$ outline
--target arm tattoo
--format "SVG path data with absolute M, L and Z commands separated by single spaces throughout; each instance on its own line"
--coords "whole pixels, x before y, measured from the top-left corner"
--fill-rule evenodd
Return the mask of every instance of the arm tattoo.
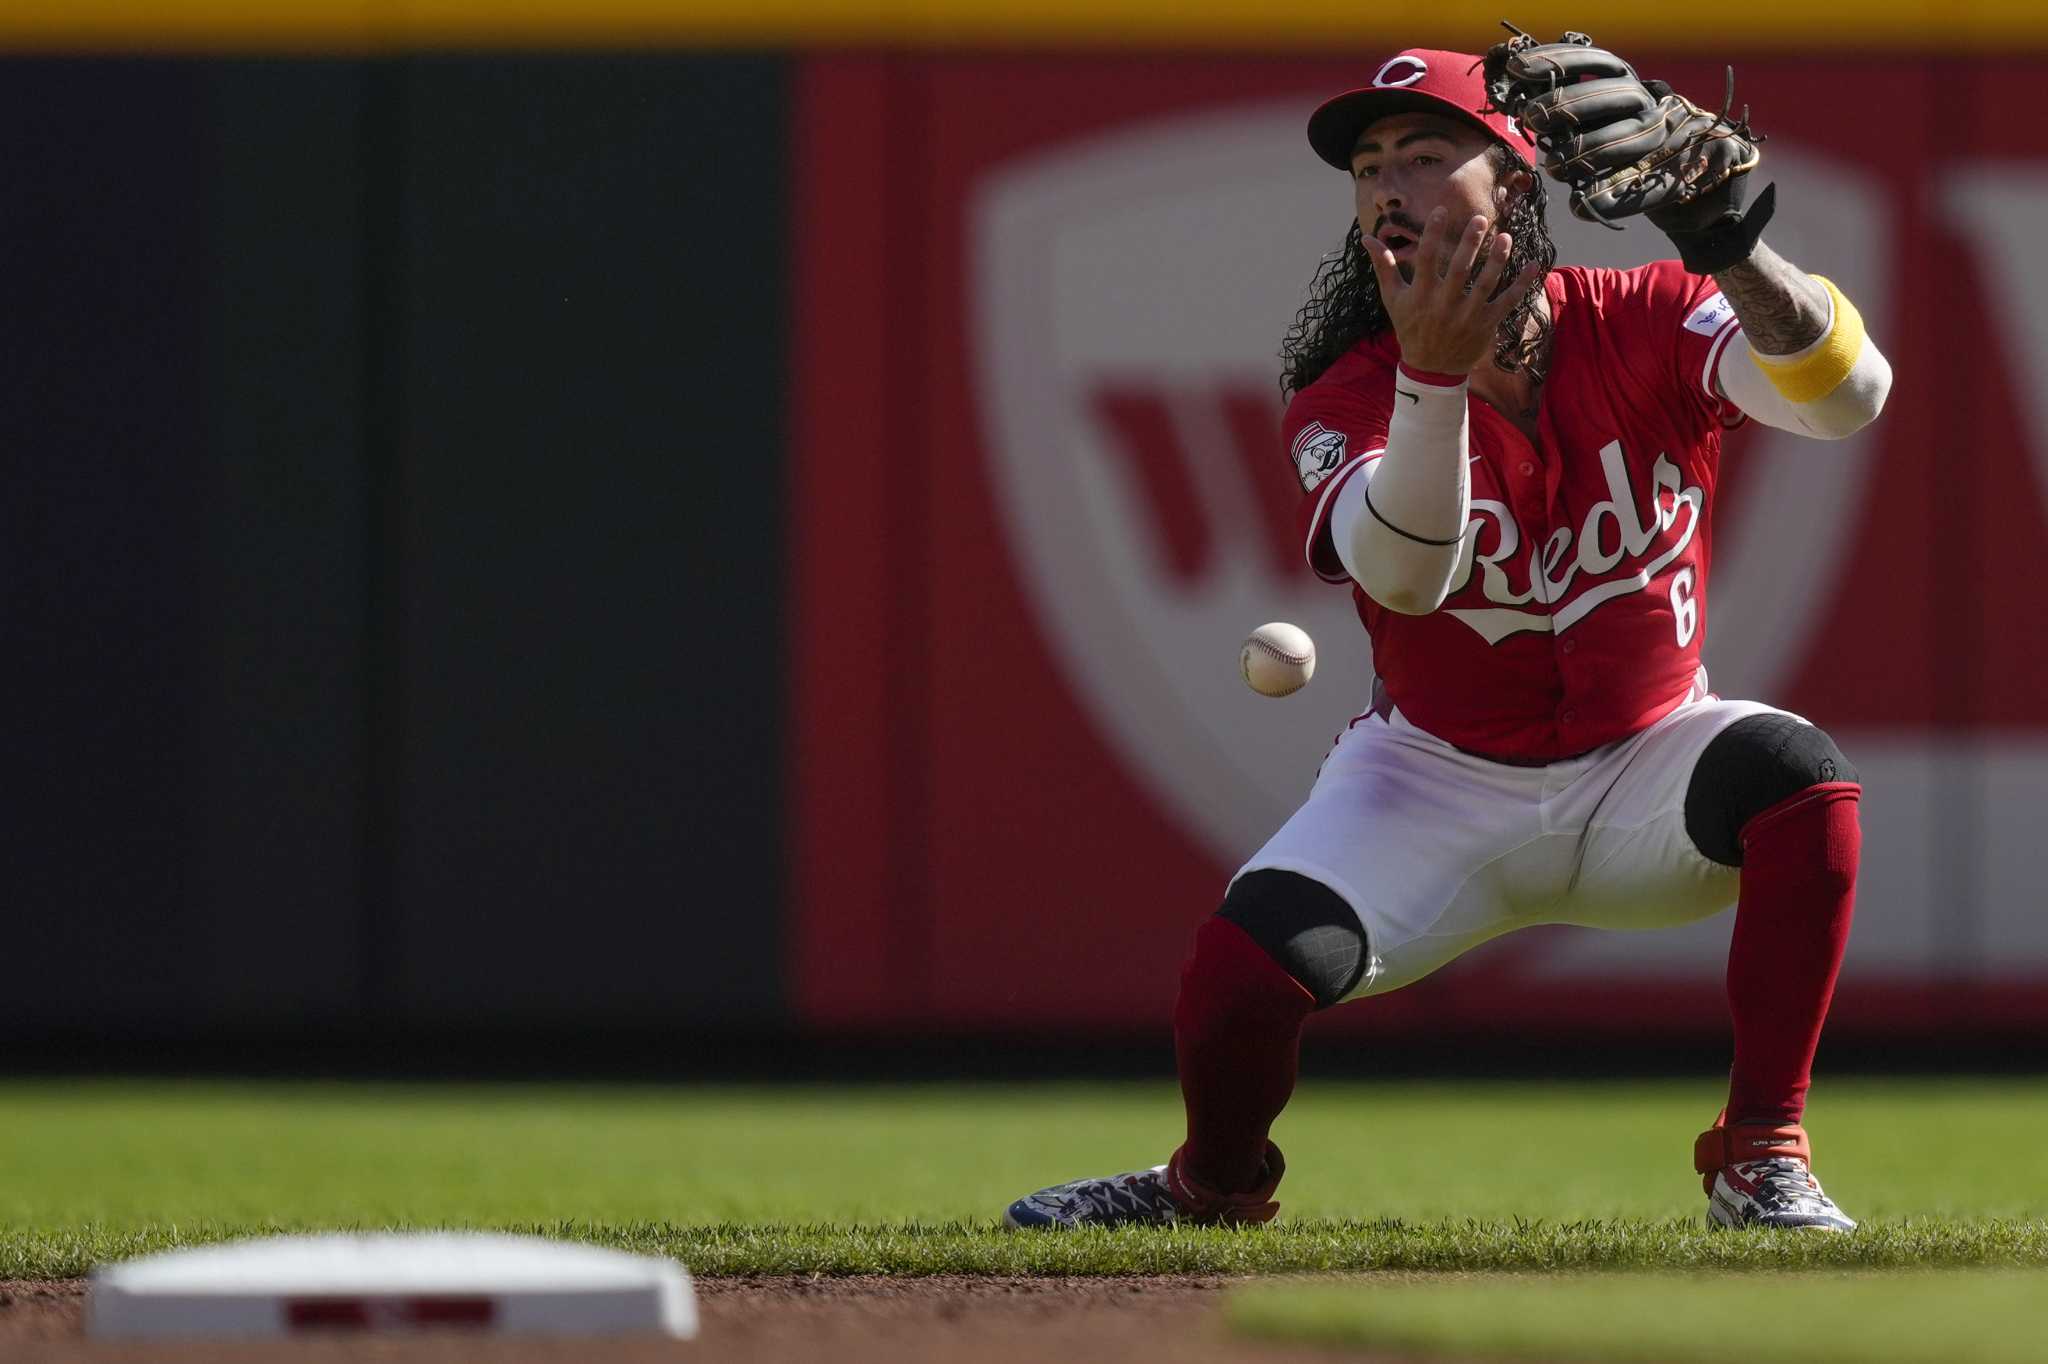
M 1729 300 L 1752 347 L 1762 355 L 1791 355 L 1820 339 L 1827 328 L 1831 307 L 1823 286 L 1760 242 L 1747 260 L 1715 274 L 1714 279 Z

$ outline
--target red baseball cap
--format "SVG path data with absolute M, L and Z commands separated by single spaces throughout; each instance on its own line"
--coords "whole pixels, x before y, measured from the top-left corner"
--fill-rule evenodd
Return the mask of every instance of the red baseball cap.
M 1490 109 L 1481 58 L 1468 53 L 1408 48 L 1380 65 L 1370 84 L 1332 98 L 1317 108 L 1308 122 L 1308 140 L 1318 156 L 1333 167 L 1350 171 L 1352 151 L 1360 134 L 1371 123 L 1394 113 L 1425 111 L 1457 116 L 1486 130 L 1533 166 L 1534 142 L 1515 121 L 1502 112 Z

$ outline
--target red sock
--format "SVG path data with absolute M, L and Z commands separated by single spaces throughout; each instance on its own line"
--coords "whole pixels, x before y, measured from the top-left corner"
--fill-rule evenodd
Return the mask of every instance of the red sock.
M 1814 786 L 1752 818 L 1741 831 L 1744 859 L 1726 983 L 1735 1032 L 1728 1123 L 1797 1124 L 1802 1118 L 1813 1058 L 1850 931 L 1860 844 L 1858 783 L 1838 782 Z
M 1187 1139 L 1181 1155 L 1192 1175 L 1211 1187 L 1225 1193 L 1249 1190 L 1261 1182 L 1270 1127 L 1289 1099 L 1297 1077 L 1299 1035 L 1315 999 L 1240 928 L 1226 919 L 1210 918 L 1198 929 L 1192 954 L 1184 966 L 1174 1020 L 1179 1076 L 1187 1114 Z

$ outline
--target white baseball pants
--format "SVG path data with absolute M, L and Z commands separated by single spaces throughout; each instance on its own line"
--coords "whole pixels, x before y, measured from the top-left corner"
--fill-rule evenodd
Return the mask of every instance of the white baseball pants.
M 1328 755 L 1306 802 L 1238 873 L 1278 868 L 1325 883 L 1347 901 L 1365 927 L 1371 958 L 1350 998 L 1383 993 L 1413 982 L 1487 940 L 1520 927 L 1558 923 L 1627 930 L 1669 927 L 1709 916 L 1735 904 L 1739 872 L 1704 858 L 1685 831 L 1684 802 L 1694 766 L 1710 740 L 1738 719 L 1775 712 L 1761 703 L 1706 698 L 1689 702 L 1630 738 L 1546 767 L 1517 767 L 1470 755 L 1412 725 L 1398 712 L 1355 721 Z

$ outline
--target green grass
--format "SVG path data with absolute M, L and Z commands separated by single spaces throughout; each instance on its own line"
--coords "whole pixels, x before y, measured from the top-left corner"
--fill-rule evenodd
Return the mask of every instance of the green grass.
M 1289 1285 L 1245 1291 L 1229 1305 L 1232 1328 L 1251 1336 L 1407 1354 L 1510 1360 L 1640 1361 L 1644 1364 L 1722 1364 L 1731 1357 L 1793 1358 L 1808 1364 L 1958 1364 L 2028 1364 L 2041 1358 L 2040 1311 L 2048 1296 L 2048 1273 L 1996 1271 L 1971 1273 L 1814 1274 L 1702 1278 L 1671 1275 L 1476 1277 L 1444 1281 Z
M 2048 1262 L 2048 1082 L 1829 1083 L 1809 1116 L 1827 1186 L 1869 1229 L 1854 1238 L 1712 1236 L 1699 1229 L 1702 1200 L 1689 1166 L 1690 1140 L 1719 1102 L 1712 1084 L 1308 1084 L 1275 1131 L 1291 1162 L 1281 1223 L 1247 1231 L 1200 1229 L 1019 1237 L 993 1230 L 1003 1204 L 1043 1183 L 1162 1160 L 1179 1135 L 1179 1100 L 1171 1084 L 655 1089 L 71 1082 L 0 1084 L 0 1277 L 73 1276 L 107 1257 L 276 1230 L 451 1226 L 533 1230 L 677 1255 L 697 1273 L 1231 1273 L 1388 1268 L 1437 1271 L 1786 1265 L 1851 1268 Z

